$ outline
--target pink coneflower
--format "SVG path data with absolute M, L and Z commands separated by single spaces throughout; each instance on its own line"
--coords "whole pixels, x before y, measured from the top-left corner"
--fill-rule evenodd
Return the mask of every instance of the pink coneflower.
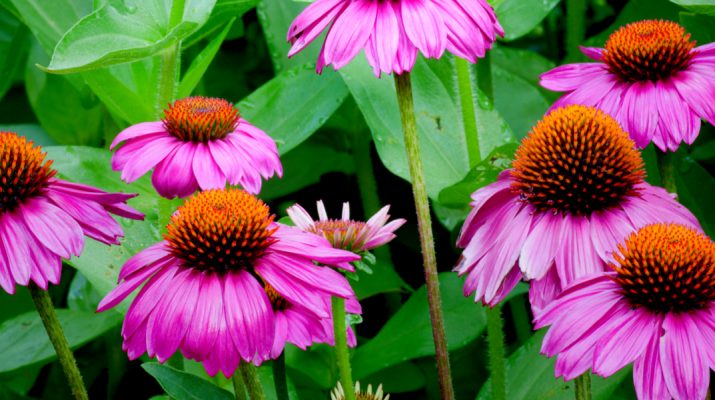
M 84 235 L 106 244 L 117 244 L 124 231 L 109 213 L 132 219 L 143 219 L 143 214 L 126 205 L 126 201 L 136 196 L 135 194 L 108 193 L 92 187 L 68 182 L 55 178 L 57 171 L 51 168 L 52 160 L 45 160 L 46 155 L 40 147 L 12 132 L 0 132 L 0 287 L 10 294 L 15 293 L 15 284 L 26 286 L 32 281 L 39 287 L 46 290 L 49 283 L 58 284 L 61 276 L 62 260 L 81 255 L 84 243 Z
M 704 399 L 709 385 L 709 371 L 715 365 L 715 244 L 706 236 L 694 229 L 676 224 L 653 224 L 633 233 L 619 246 L 610 272 L 585 278 L 567 289 L 536 317 L 536 328 L 551 325 L 542 345 L 542 352 L 548 356 L 558 355 L 555 374 L 570 380 L 592 368 L 596 374 L 607 377 L 634 361 L 633 374 L 638 399 Z
M 159 194 L 165 198 L 185 197 L 200 189 L 204 190 L 225 188 L 226 184 L 239 185 L 249 193 L 256 194 L 260 191 L 262 178 L 267 179 L 276 174 L 282 177 L 282 168 L 274 141 L 262 131 L 241 118 L 234 105 L 222 99 L 198 97 L 190 97 L 175 101 L 166 111 L 162 121 L 140 123 L 127 128 L 116 137 L 109 148 L 113 149 L 122 142 L 126 142 L 112 157 L 112 166 L 115 171 L 122 171 L 121 178 L 128 182 L 134 181 L 153 168 L 152 183 Z
M 647 20 L 629 24 L 619 29 L 610 36 L 604 48 L 582 48 L 585 55 L 599 62 L 563 65 L 541 76 L 541 84 L 548 89 L 568 93 L 555 103 L 554 107 L 570 104 L 580 104 L 596 106 L 616 118 L 631 136 L 640 149 L 652 142 L 663 151 L 675 151 L 681 142 L 692 144 L 700 130 L 700 117 L 715 125 L 715 42 L 695 48 L 695 43 L 680 25 L 671 21 Z
M 512 169 L 502 173 L 496 182 L 478 190 L 472 196 L 472 210 L 462 228 L 457 245 L 465 249 L 455 271 L 467 276 L 464 288 L 465 295 L 475 294 L 476 299 L 492 305 L 502 300 L 522 277 L 532 280 L 530 294 L 532 309 L 537 312 L 566 286 L 586 275 L 603 271 L 617 244 L 631 232 L 649 223 L 675 222 L 698 227 L 695 217 L 663 189 L 649 185 L 644 180 L 643 161 L 633 142 L 613 118 L 599 110 L 584 106 L 570 106 L 552 111 L 532 129 L 517 151 Z
M 97 310 L 102 311 L 115 306 L 139 286 L 145 284 L 130 306 L 122 330 L 124 348 L 132 360 L 145 352 L 163 362 L 178 350 L 186 357 L 203 363 L 208 373 L 213 375 L 221 371 L 227 376 L 232 375 L 241 359 L 258 364 L 271 357 L 274 349 L 282 348 L 287 340 L 302 346 L 322 338 L 312 319 L 330 319 L 331 315 L 324 301 L 335 295 L 347 299 L 356 314 L 360 312 L 354 293 L 345 278 L 335 270 L 314 264 L 337 265 L 358 260 L 359 256 L 349 252 L 332 248 L 326 240 L 295 228 L 273 222 L 274 217 L 264 203 L 246 192 L 237 189 L 202 191 L 189 199 L 171 218 L 164 240 L 142 251 L 126 262 L 119 275 L 120 284 L 100 304 Z
M 362 253 L 383 245 L 395 238 L 394 232 L 405 223 L 405 219 L 396 219 L 387 223 L 390 217 L 388 205 L 381 209 L 366 222 L 351 220 L 349 203 L 345 202 L 343 206 L 341 219 L 329 219 L 323 201 L 317 201 L 318 218 L 316 222 L 303 207 L 298 204 L 288 207 L 287 212 L 294 224 L 303 231 L 310 232 L 324 237 L 336 248 L 348 250 L 357 253 Z
M 324 66 L 332 64 L 336 70 L 346 65 L 363 49 L 376 77 L 383 73 L 403 73 L 412 69 L 419 50 L 426 58 L 440 58 L 446 50 L 473 63 L 490 48 L 498 35 L 503 36 L 503 31 L 490 5 L 483 0 L 318 0 L 306 8 L 293 22 L 288 31 L 287 40 L 293 44 L 288 57 L 299 52 L 315 39 L 331 24 L 317 62 L 317 71 L 321 73 Z

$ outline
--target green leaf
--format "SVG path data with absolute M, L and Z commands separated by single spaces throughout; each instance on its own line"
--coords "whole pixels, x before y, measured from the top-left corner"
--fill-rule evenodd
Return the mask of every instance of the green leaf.
M 259 20 L 263 29 L 269 50 L 270 55 L 276 71 L 281 71 L 295 66 L 304 64 L 315 65 L 323 38 L 322 35 L 316 38 L 315 42 L 299 53 L 290 59 L 286 56 L 291 46 L 286 40 L 287 29 L 295 18 L 307 5 L 306 3 L 300 3 L 283 0 L 260 0 L 257 8 Z
M 42 46 L 46 54 L 51 55 L 56 45 L 65 32 L 81 18 L 91 12 L 92 6 L 91 1 L 57 0 L 48 1 L 44 0 L 9 0 L 17 11 L 17 14 L 30 29 Z
M 0 130 L 14 132 L 26 137 L 37 145 L 42 146 L 49 146 L 58 144 L 48 135 L 48 133 L 38 125 L 34 124 L 11 124 L 9 125 L 0 125 Z
M 393 292 L 400 292 L 410 288 L 397 273 L 389 260 L 378 259 L 375 264 L 371 266 L 372 274 L 358 273 L 359 280 L 350 282 L 359 300 L 361 300 L 380 293 Z
M 703 44 L 715 42 L 715 17 L 708 15 L 688 13 L 686 12 L 680 12 L 680 23 L 698 44 Z
M 28 45 L 29 36 L 29 32 L 27 28 L 4 9 L 0 8 L 0 100 L 5 95 L 12 85 L 14 80 L 24 63 Z
M 234 398 L 232 394 L 195 375 L 178 370 L 170 366 L 152 362 L 142 364 L 142 368 L 156 379 L 169 396 L 176 400 L 203 400 L 207 399 L 218 400 L 233 400 Z
M 554 370 L 555 358 L 548 359 L 539 353 L 539 351 L 545 331 L 544 329 L 533 336 L 521 347 L 514 352 L 507 360 L 506 373 L 507 380 L 506 385 L 508 400 L 569 400 L 574 399 L 573 382 L 565 382 L 554 377 Z M 630 376 L 631 371 L 629 366 L 605 380 L 597 376 L 592 376 L 592 394 L 594 400 L 612 400 L 612 396 L 622 381 Z M 482 387 L 477 400 L 491 400 L 491 380 L 489 379 Z
M 316 74 L 311 66 L 298 66 L 281 73 L 240 102 L 238 108 L 245 119 L 263 130 L 276 141 L 279 153 L 284 154 L 305 140 L 326 122 L 329 117 L 338 109 L 347 95 L 347 89 L 339 75 L 335 73 L 327 72 L 321 76 Z
M 11 371 L 30 365 L 48 362 L 56 357 L 55 353 L 39 316 L 36 312 L 28 312 L 0 324 L 0 354 L 4 355 L 0 359 L 0 373 Z M 117 313 L 111 312 L 100 314 L 58 309 L 57 314 L 71 348 L 76 348 L 103 334 L 120 322 L 121 318 Z
M 496 14 L 505 32 L 504 40 L 511 41 L 519 38 L 525 35 L 535 28 L 549 13 L 555 6 L 559 4 L 560 0 L 502 0 L 495 7 Z
M 452 63 L 447 60 L 428 63 L 419 58 L 411 73 L 415 102 L 415 107 L 427 188 L 429 196 L 436 199 L 440 190 L 461 180 L 470 171 L 462 121 Z M 378 153 L 383 163 L 390 171 L 409 181 L 407 159 L 396 94 L 391 77 L 375 78 L 364 57 L 358 57 L 340 71 L 345 81 L 370 127 Z M 508 126 L 480 95 L 475 97 L 475 105 L 482 156 L 487 156 L 493 148 L 513 139 Z
M 648 19 L 654 19 L 677 20 L 677 17 L 682 9 L 668 0 L 630 0 L 619 14 L 615 21 L 605 30 L 587 40 L 586 45 L 591 46 L 603 47 L 609 35 L 622 26 L 632 22 Z
M 121 3 L 110 2 L 83 18 L 64 34 L 55 48 L 47 71 L 55 73 L 67 73 L 91 70 L 111 65 L 134 61 L 155 55 L 194 32 L 207 21 L 216 0 L 187 0 L 182 19 L 176 26 L 170 26 L 171 0 L 125 0 Z
M 695 160 L 688 156 L 679 161 L 676 170 L 676 185 L 678 190 L 679 200 L 682 204 L 692 211 L 706 232 L 711 236 L 715 234 L 715 208 L 711 205 L 715 204 L 715 178 Z
M 197 31 L 182 42 L 182 46 L 187 47 L 193 45 L 203 38 L 209 37 L 213 37 L 216 32 L 231 21 L 237 19 L 240 21 L 241 16 L 256 6 L 258 0 L 216 0 L 215 5 L 206 23 Z
M 434 345 L 429 315 L 426 290 L 424 286 L 415 292 L 396 314 L 388 321 L 373 339 L 357 348 L 352 359 L 352 363 L 355 379 L 362 379 L 380 370 L 415 358 L 434 354 Z M 472 299 L 464 297 L 462 293 L 462 282 L 455 273 L 443 273 L 439 276 L 448 346 L 450 350 L 458 349 L 476 338 L 485 329 L 486 319 L 483 307 L 475 303 Z
M 226 25 L 223 30 L 210 41 L 204 49 L 194 58 L 179 85 L 177 98 L 181 98 L 189 96 L 200 81 L 218 52 L 220 47 L 234 22 L 236 18 L 232 18 Z
M 689 10 L 700 14 L 704 14 L 708 15 L 715 16 L 715 3 L 711 0 L 671 0 L 672 2 L 681 6 Z

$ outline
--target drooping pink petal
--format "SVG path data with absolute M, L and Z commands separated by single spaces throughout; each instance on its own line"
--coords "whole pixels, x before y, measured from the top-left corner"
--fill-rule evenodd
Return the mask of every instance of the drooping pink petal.
M 665 317 L 662 325 L 664 333 L 660 341 L 659 347 L 661 363 L 666 386 L 673 397 L 685 399 L 704 399 L 709 385 L 709 368 L 707 359 L 701 351 L 703 340 L 699 333 L 697 323 L 686 313 L 668 313 Z
M 554 91 L 569 91 L 576 90 L 591 80 L 599 76 L 609 74 L 604 64 L 598 63 L 579 63 L 575 64 L 567 64 L 551 70 L 541 75 L 540 80 L 541 86 Z
M 543 213 L 536 221 L 533 227 L 530 231 L 522 247 L 519 260 L 519 264 L 526 279 L 540 279 L 544 277 L 549 269 L 552 265 L 560 246 L 563 245 L 563 230 L 561 226 L 563 217 L 559 214 Z
M 163 133 L 167 133 L 163 123 L 160 121 L 155 121 L 151 122 L 144 122 L 133 125 L 125 129 L 118 134 L 110 145 L 110 150 L 112 150 L 122 142 L 152 134 Z
M 659 333 L 656 333 L 648 340 L 646 349 L 641 356 L 635 361 L 633 369 L 633 375 L 634 385 L 638 398 L 643 399 L 664 400 L 668 400 L 672 399 L 665 382 L 659 348 L 660 338 Z
M 156 167 L 152 175 L 152 182 L 158 193 L 162 196 L 168 198 L 180 197 L 185 197 L 193 193 L 198 189 L 198 185 L 192 169 L 194 155 L 196 147 L 193 143 L 185 143 L 177 147 L 161 162 Z
M 268 358 L 272 349 L 274 330 L 273 331 L 274 317 L 270 302 L 262 287 L 255 278 L 245 271 L 227 273 L 224 289 L 224 312 L 226 317 L 227 327 L 232 333 L 233 341 L 242 358 L 247 361 L 256 360 L 260 362 Z
M 618 324 L 604 335 L 596 344 L 595 348 L 593 369 L 594 373 L 604 377 L 608 377 L 638 358 L 645 352 L 651 337 L 660 330 L 660 319 L 655 317 L 649 312 L 641 308 L 633 310 Z
M 199 186 L 202 190 L 219 189 L 226 187 L 226 177 L 222 170 L 215 161 L 208 147 L 205 143 L 197 143 L 192 164 L 192 169 Z
M 83 233 L 79 224 L 65 212 L 53 205 L 45 199 L 39 198 L 35 198 L 19 206 L 20 212 L 25 221 L 25 223 L 37 240 L 49 249 L 64 258 L 69 258 L 73 255 L 80 256 L 84 244 Z
M 440 58 L 445 51 L 447 40 L 447 31 L 443 21 L 438 12 L 429 0 L 425 0 L 400 0 L 402 21 L 408 38 L 427 58 Z

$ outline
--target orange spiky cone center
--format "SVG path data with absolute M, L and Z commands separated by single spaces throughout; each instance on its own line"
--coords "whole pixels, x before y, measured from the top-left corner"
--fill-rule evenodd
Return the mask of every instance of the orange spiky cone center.
M 30 197 L 38 195 L 47 187 L 51 178 L 55 176 L 56 171 L 51 168 L 52 160 L 45 161 L 46 153 L 38 146 L 13 132 L 0 132 L 0 213 L 14 210 L 20 204 Z
M 655 313 L 684 312 L 705 308 L 709 302 L 715 300 L 715 245 L 708 237 L 692 228 L 674 224 L 653 224 L 645 227 L 630 235 L 624 244 L 619 245 L 619 252 L 614 255 L 616 263 L 610 265 L 617 273 L 615 280 L 622 288 L 622 293 L 633 307 L 643 307 Z
M 516 153 L 512 173 L 514 180 L 511 188 L 523 200 L 533 205 L 537 210 L 586 215 L 618 205 L 624 197 L 637 194 L 637 186 L 644 178 L 643 161 L 633 142 L 613 118 L 594 108 L 582 106 L 568 106 L 554 111 L 537 124 L 523 141 Z
M 687 67 L 694 55 L 692 51 L 697 43 L 690 40 L 691 35 L 687 33 L 684 28 L 675 22 L 659 20 L 646 20 L 629 24 L 620 28 L 611 35 L 605 45 L 605 50 L 603 54 L 603 61 L 609 66 L 609 70 L 625 82 L 656 81 L 668 78 Z
M 214 190 L 197 193 L 176 211 L 167 227 L 166 239 L 173 254 L 183 262 L 184 266 L 206 271 L 224 272 L 252 267 L 256 261 L 274 241 L 272 235 L 275 230 L 271 227 L 274 217 L 265 203 L 244 191 L 236 189 Z
M 224 99 L 200 97 L 189 97 L 175 101 L 165 110 L 163 122 L 165 127 L 170 134 L 184 141 L 199 142 L 207 142 L 211 140 L 222 139 L 237 127 L 239 119 L 239 113 L 235 106 Z

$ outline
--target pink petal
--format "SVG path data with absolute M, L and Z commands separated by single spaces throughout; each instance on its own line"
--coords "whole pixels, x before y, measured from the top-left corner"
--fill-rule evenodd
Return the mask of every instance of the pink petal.
M 655 334 L 648 340 L 645 352 L 635 361 L 633 369 L 633 380 L 638 399 L 669 400 L 672 398 L 665 383 L 659 347 L 660 339 L 660 334 Z
M 50 203 L 44 199 L 37 198 L 19 206 L 22 215 L 27 226 L 37 240 L 49 249 L 64 258 L 69 258 L 73 255 L 80 256 L 84 243 L 83 233 L 79 224 L 65 212 Z
M 635 360 L 646 350 L 650 338 L 659 331 L 661 322 L 660 318 L 643 309 L 644 308 L 634 309 L 600 340 L 595 347 L 593 371 L 600 376 L 608 377 Z
M 188 142 L 179 146 L 161 162 L 155 167 L 152 177 L 152 182 L 158 193 L 165 198 L 185 197 L 195 192 L 198 188 L 198 184 L 193 173 L 192 165 L 196 147 L 195 144 Z
M 579 63 L 563 65 L 558 67 L 541 75 L 540 80 L 540 85 L 552 91 L 563 92 L 576 90 L 593 79 L 601 75 L 607 75 L 608 73 L 605 65 L 601 63 Z
M 440 58 L 445 51 L 447 40 L 447 31 L 443 23 L 438 10 L 434 9 L 431 3 L 425 0 L 404 0 L 400 2 L 401 6 L 401 16 L 406 35 L 415 46 L 428 58 Z
M 202 190 L 217 189 L 222 189 L 226 187 L 226 177 L 221 169 L 214 159 L 207 145 L 203 143 L 198 143 L 196 146 L 192 166 L 194 174 L 199 186 Z
M 231 334 L 232 339 L 242 358 L 247 361 L 254 360 L 259 362 L 268 358 L 272 349 L 274 330 L 273 331 L 274 319 L 271 304 L 263 288 L 253 276 L 244 271 L 227 273 L 224 290 L 224 312 L 226 317 L 227 327 Z
M 686 313 L 668 313 L 663 322 L 664 334 L 661 339 L 659 346 L 661 362 L 666 385 L 669 391 L 675 398 L 690 399 L 704 399 L 709 385 L 709 367 L 706 358 L 702 352 L 704 342 L 699 333 L 697 323 Z
M 561 215 L 556 215 L 548 213 L 541 213 L 540 218 L 536 222 L 526 238 L 520 253 L 519 264 L 526 279 L 540 279 L 544 277 L 549 269 L 552 265 L 558 249 L 563 242 Z

